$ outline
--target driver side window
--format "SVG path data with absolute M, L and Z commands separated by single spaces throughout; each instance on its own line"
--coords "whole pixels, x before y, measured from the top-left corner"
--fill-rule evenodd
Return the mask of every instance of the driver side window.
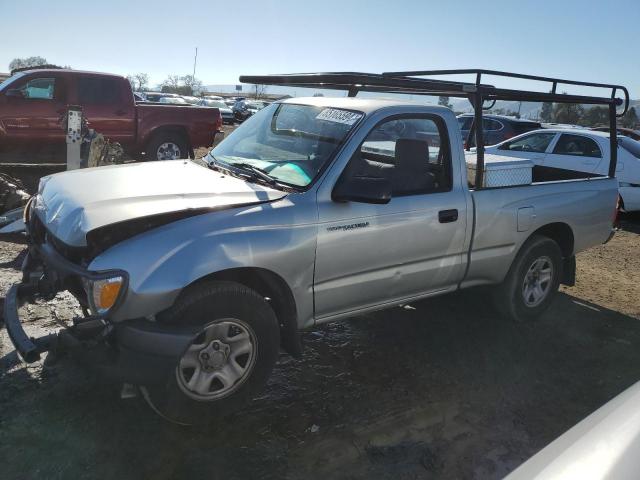
M 540 153 L 544 153 L 555 136 L 555 133 L 535 133 L 530 135 L 529 135 L 513 141 L 507 142 L 498 147 L 499 150 L 520 151 Z
M 36 78 L 29 81 L 20 88 L 25 99 L 35 99 L 52 100 L 54 99 L 55 83 L 55 78 Z
M 448 191 L 451 187 L 451 163 L 448 137 L 442 120 L 434 116 L 423 117 L 396 117 L 378 124 L 367 136 L 350 162 L 349 167 L 352 175 L 388 179 L 392 185 L 392 197 Z

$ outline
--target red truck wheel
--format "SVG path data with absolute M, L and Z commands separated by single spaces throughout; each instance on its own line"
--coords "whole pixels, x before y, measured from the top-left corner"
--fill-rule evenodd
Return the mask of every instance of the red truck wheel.
M 179 134 L 171 132 L 157 134 L 150 140 L 145 151 L 146 156 L 148 161 L 165 160 L 170 160 L 188 158 L 189 154 L 189 148 L 185 139 Z

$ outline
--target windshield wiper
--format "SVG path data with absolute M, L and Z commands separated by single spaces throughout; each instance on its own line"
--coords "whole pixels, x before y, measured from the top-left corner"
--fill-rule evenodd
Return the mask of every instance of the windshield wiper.
M 261 180 L 271 186 L 279 188 L 288 191 L 296 190 L 288 185 L 281 183 L 274 177 L 270 175 L 263 169 L 254 165 L 245 162 L 231 163 L 222 163 L 210 154 L 214 161 L 208 164 L 210 168 L 223 170 L 232 174 L 234 168 L 243 172 L 239 175 L 246 176 L 248 173 L 251 178 Z
M 251 173 L 254 178 L 257 177 L 261 179 L 271 185 L 278 185 L 278 182 L 276 178 L 268 174 L 265 170 L 248 163 L 240 162 L 238 163 L 229 163 L 229 166 L 239 169 L 239 170 L 251 172 Z

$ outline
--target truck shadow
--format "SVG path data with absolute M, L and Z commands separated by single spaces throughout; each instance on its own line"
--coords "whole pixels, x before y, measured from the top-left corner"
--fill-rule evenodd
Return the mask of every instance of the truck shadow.
M 115 388 L 65 361 L 54 371 L 39 371 L 14 364 L 13 353 L 3 357 L 0 396 L 3 420 L 0 444 L 11 445 L 29 430 L 30 442 L 19 449 L 0 449 L 8 469 L 6 478 L 37 476 L 36 471 L 58 471 L 63 478 L 92 470 L 96 476 L 127 478 L 198 478 L 222 471 L 232 478 L 500 478 L 585 416 L 640 379 L 640 320 L 561 293 L 554 305 L 536 324 L 521 325 L 499 318 L 488 303 L 486 291 L 477 289 L 354 318 L 350 322 L 329 324 L 304 334 L 305 352 L 301 362 L 283 355 L 264 393 L 238 413 L 209 425 L 183 429 L 164 422 L 148 410 L 141 400 L 118 401 Z M 74 450 L 74 462 L 67 455 Z
M 630 213 L 621 214 L 619 218 L 619 228 L 626 231 L 633 233 L 640 234 L 640 212 L 634 212 Z

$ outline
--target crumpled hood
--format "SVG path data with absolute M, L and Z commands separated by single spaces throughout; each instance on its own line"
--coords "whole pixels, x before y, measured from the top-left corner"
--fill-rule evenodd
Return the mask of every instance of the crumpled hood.
M 67 245 L 81 247 L 86 245 L 86 234 L 96 228 L 138 218 L 196 209 L 210 209 L 228 208 L 280 199 L 286 196 L 285 192 L 252 183 L 202 167 L 190 161 L 175 160 L 173 161 L 136 163 L 70 171 L 44 177 L 41 181 L 35 207 L 38 216 L 52 234 Z

